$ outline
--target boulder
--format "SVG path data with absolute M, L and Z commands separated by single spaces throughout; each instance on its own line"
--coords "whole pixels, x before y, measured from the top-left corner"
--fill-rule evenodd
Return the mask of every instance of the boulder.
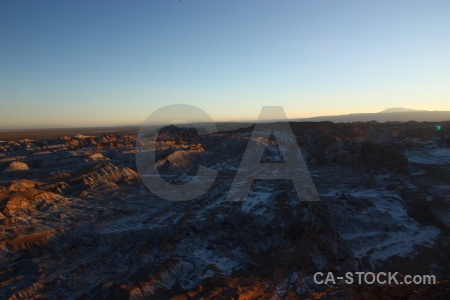
M 18 171 L 29 170 L 29 166 L 25 163 L 24 162 L 20 162 L 16 161 L 17 162 L 13 162 L 8 166 L 7 171 Z

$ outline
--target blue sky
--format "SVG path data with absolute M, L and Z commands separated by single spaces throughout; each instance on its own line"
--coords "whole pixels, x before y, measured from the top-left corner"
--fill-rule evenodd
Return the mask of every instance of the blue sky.
M 0 129 L 38 127 L 106 126 L 142 123 L 149 114 L 163 105 L 181 103 L 195 105 L 206 111 L 215 121 L 256 119 L 262 105 L 282 105 L 290 118 L 359 112 L 374 112 L 396 106 L 432 110 L 450 110 L 450 1 L 217 1 L 213 0 L 153 1 L 0 1 Z

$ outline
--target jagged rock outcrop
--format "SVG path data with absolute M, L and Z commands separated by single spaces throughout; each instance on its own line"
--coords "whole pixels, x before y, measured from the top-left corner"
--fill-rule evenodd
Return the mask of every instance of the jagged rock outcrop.
M 129 181 L 137 178 L 140 176 L 135 171 L 129 168 L 125 167 L 119 167 L 114 165 L 110 163 L 100 163 L 91 168 L 90 170 L 74 179 L 75 182 L 80 182 L 91 189 L 110 187 L 116 187 L 120 183 Z
M 34 181 L 23 179 L 19 180 L 18 180 L 10 182 L 9 186 L 9 190 L 12 191 L 22 191 L 31 188 L 35 187 L 38 183 Z
M 45 191 L 38 189 L 31 185 L 25 188 L 24 187 L 11 189 L 9 193 L 4 194 L 5 199 L 1 202 L 3 202 L 1 209 L 4 214 L 11 214 L 17 212 L 21 210 L 25 210 L 29 209 L 31 211 L 43 209 L 47 209 L 51 206 L 55 205 L 59 201 L 64 198 L 60 195 L 56 194 L 49 191 Z
M 106 157 L 101 153 L 94 153 L 90 155 L 84 160 L 87 161 L 97 161 L 108 160 L 110 159 Z

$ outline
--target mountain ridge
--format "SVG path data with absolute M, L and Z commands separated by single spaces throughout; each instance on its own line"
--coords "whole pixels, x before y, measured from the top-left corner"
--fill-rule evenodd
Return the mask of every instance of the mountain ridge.
M 295 121 L 318 121 L 345 122 L 366 122 L 370 121 L 385 122 L 407 122 L 411 121 L 424 122 L 440 122 L 450 120 L 450 111 L 425 111 L 417 110 L 407 111 L 385 112 L 387 110 L 376 113 L 357 113 L 341 115 L 331 116 L 320 116 L 307 118 L 303 118 L 295 119 Z
M 392 113 L 405 112 L 422 111 L 427 111 L 425 110 L 419 110 L 407 108 L 401 107 L 391 107 L 377 113 Z

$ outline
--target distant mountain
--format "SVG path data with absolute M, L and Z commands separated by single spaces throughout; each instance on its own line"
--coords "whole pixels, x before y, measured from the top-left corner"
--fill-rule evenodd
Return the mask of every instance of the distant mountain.
M 378 113 L 393 113 L 404 112 L 421 111 L 425 111 L 423 110 L 418 110 L 406 108 L 400 107 L 392 107 L 394 108 L 389 108 L 384 110 Z
M 386 122 L 406 122 L 410 121 L 427 122 L 433 122 L 450 121 L 450 111 L 430 111 L 414 110 L 403 108 L 392 108 L 376 113 L 358 113 L 334 116 L 322 116 L 298 119 L 295 121 L 311 121 L 315 122 L 324 121 L 329 121 L 337 123 L 340 122 L 365 122 L 369 121 Z

